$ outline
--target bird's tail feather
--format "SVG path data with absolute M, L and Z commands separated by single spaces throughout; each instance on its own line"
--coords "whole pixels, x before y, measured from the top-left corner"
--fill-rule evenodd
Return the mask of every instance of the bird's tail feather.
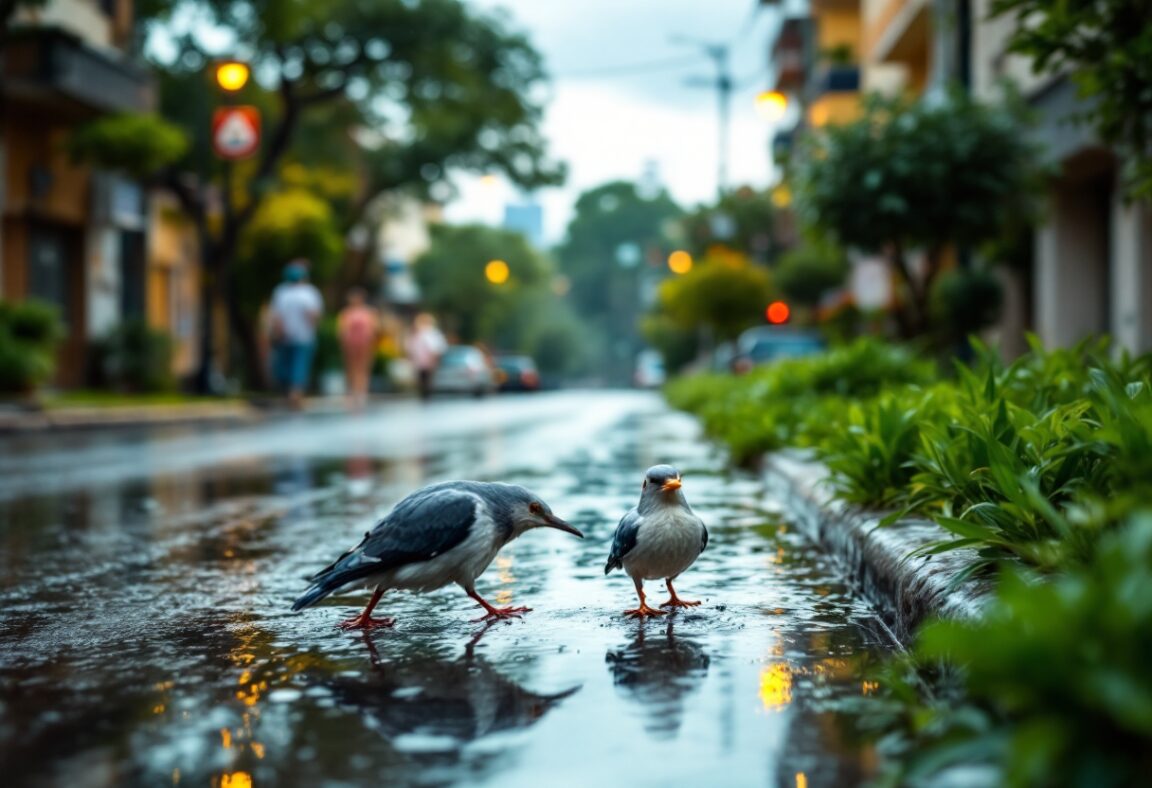
M 379 566 L 374 562 L 357 562 L 349 566 L 331 569 L 312 578 L 313 584 L 292 604 L 292 610 L 297 611 L 310 607 L 348 583 L 370 576 L 379 572 Z
M 618 557 L 610 556 L 605 566 L 604 573 L 606 576 L 614 569 L 622 569 L 622 563 Z

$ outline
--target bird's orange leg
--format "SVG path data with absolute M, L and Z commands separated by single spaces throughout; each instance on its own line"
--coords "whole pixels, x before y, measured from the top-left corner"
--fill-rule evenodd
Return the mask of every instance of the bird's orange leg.
M 662 604 L 661 607 L 692 607 L 700 605 L 701 601 L 691 601 L 680 599 L 677 595 L 673 587 L 671 579 L 666 579 L 666 586 L 670 594 L 670 599 Z
M 467 594 L 476 601 L 487 611 L 486 615 L 473 621 L 485 621 L 515 617 L 519 617 L 521 613 L 531 612 L 531 608 L 523 607 L 512 607 L 498 608 L 491 605 L 485 600 L 473 589 L 465 589 Z
M 345 630 L 361 629 L 368 630 L 379 627 L 392 627 L 396 620 L 392 618 L 372 618 L 370 614 L 382 597 L 384 589 L 378 586 L 375 590 L 365 609 L 358 615 L 337 624 L 339 628 Z
M 636 618 L 642 618 L 650 616 L 655 616 L 666 615 L 668 611 L 665 611 L 650 607 L 646 603 L 645 596 L 642 586 L 642 581 L 637 578 L 633 578 L 640 604 L 638 608 L 634 609 L 625 610 L 623 615 Z

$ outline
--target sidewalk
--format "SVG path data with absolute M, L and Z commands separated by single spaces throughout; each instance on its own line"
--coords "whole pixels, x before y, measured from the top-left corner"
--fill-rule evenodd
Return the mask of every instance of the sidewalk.
M 99 406 L 87 405 L 56 407 L 43 409 L 20 406 L 0 405 L 0 435 L 46 431 L 96 429 L 107 427 L 155 426 L 161 425 L 240 422 L 248 422 L 263 418 L 266 413 L 247 402 L 233 400 L 224 402 L 204 402 L 161 404 L 134 404 Z

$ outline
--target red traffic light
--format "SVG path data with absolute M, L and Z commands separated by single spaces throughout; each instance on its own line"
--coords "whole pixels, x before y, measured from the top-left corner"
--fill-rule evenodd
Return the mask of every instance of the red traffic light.
M 769 304 L 766 310 L 766 316 L 769 323 L 774 324 L 782 324 L 787 322 L 790 316 L 790 308 L 784 301 L 776 301 Z

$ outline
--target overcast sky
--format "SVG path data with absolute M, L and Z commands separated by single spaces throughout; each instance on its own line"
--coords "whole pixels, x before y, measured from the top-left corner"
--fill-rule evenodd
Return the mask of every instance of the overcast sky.
M 731 70 L 737 83 L 732 102 L 729 185 L 766 185 L 771 177 L 769 124 L 755 112 L 753 98 L 767 83 L 766 46 L 775 21 L 773 9 L 757 11 L 757 0 L 469 0 L 479 6 L 506 9 L 516 27 L 526 32 L 542 55 L 553 81 L 544 127 L 553 154 L 569 163 L 569 178 L 565 187 L 541 191 L 536 197 L 544 204 L 546 241 L 553 243 L 562 239 L 573 202 L 582 191 L 613 179 L 639 180 L 648 161 L 654 162 L 660 179 L 679 203 L 689 206 L 713 199 L 717 185 L 717 97 L 714 89 L 686 86 L 690 77 L 715 78 L 715 66 L 698 45 L 674 42 L 676 36 L 731 45 Z M 505 202 L 517 200 L 516 191 L 508 185 L 461 178 L 461 196 L 446 209 L 450 221 L 501 222 Z

